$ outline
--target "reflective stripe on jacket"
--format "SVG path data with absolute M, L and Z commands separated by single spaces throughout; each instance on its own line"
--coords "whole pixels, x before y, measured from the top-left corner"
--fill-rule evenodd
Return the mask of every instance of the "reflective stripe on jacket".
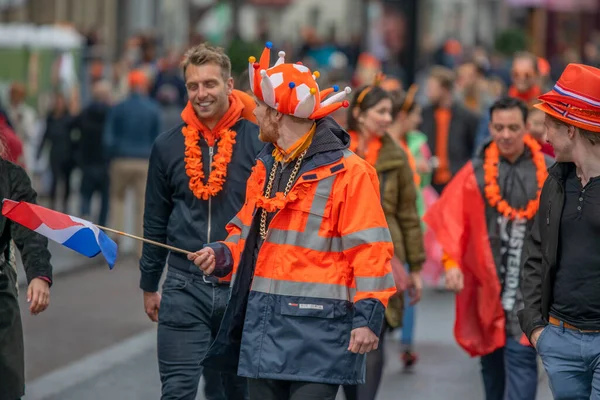
M 247 185 L 247 200 L 238 214 L 227 227 L 229 236 L 223 243 L 211 245 L 217 253 L 219 274 L 226 275 L 232 266 L 234 274 L 231 299 L 219 333 L 203 364 L 212 368 L 236 373 L 245 377 L 343 384 L 364 383 L 365 356 L 348 352 L 351 330 L 367 326 L 378 335 L 381 331 L 385 307 L 395 290 L 390 263 L 393 247 L 379 197 L 379 182 L 374 168 L 341 145 L 349 140 L 343 129 L 318 125 L 316 135 L 333 134 L 332 128 L 340 139 L 340 148 L 315 155 L 304 162 L 292 191 L 298 190 L 299 197 L 275 214 L 270 222 L 267 236 L 262 244 L 257 243 L 261 210 L 255 208 L 256 196 L 262 193 L 273 162 L 269 146 L 262 152 Z

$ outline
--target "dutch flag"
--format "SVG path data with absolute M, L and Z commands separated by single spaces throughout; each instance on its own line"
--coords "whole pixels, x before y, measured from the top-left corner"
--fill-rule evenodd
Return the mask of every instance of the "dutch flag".
M 117 244 L 91 222 L 23 201 L 18 202 L 4 198 L 2 202 L 2 215 L 15 222 L 46 237 L 90 258 L 102 253 L 110 268 L 114 267 L 117 255 Z

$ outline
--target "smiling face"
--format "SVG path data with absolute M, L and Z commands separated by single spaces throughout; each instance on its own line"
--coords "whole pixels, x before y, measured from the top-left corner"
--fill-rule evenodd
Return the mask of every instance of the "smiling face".
M 532 60 L 528 58 L 518 58 L 514 60 L 512 70 L 512 81 L 517 90 L 522 93 L 526 92 L 532 88 L 537 82 L 537 78 L 536 67 Z
M 392 101 L 388 98 L 384 98 L 373 106 L 361 112 L 357 109 L 358 114 L 357 119 L 363 132 L 369 135 L 379 136 L 383 136 L 392 122 Z
M 524 136 L 526 132 L 522 111 L 517 107 L 493 110 L 489 127 L 491 135 L 498 148 L 500 155 L 512 161 L 513 161 L 521 155 L 524 149 Z
M 218 65 L 214 63 L 208 63 L 201 65 L 191 65 L 187 66 L 185 73 L 186 86 L 188 97 L 199 119 L 212 129 L 227 111 L 229 107 L 229 102 L 228 97 L 232 93 L 234 85 L 231 77 L 225 79 L 222 68 Z

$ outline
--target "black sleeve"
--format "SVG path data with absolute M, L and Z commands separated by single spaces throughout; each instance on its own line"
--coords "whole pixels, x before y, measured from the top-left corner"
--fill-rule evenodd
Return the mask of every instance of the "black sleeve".
M 48 243 L 47 238 L 33 231 L 13 222 L 9 222 L 11 227 L 11 236 L 15 243 L 21 254 L 27 278 L 28 283 L 36 277 L 45 277 L 52 281 L 52 267 L 50 263 L 51 256 L 47 247 Z M 35 204 L 36 202 L 37 194 L 31 185 L 31 181 L 23 169 L 13 164 L 9 164 L 8 171 L 11 188 L 10 195 L 10 199 L 16 201 L 23 201 Z
M 527 237 L 524 246 L 524 264 L 522 272 L 522 292 L 524 299 L 524 309 L 518 313 L 521 328 L 529 339 L 535 328 L 547 325 L 543 317 L 541 308 L 542 296 L 542 256 L 540 230 L 540 224 L 544 222 L 544 218 L 538 212 L 534 220 L 531 231 Z M 543 204 L 541 200 L 539 204 Z
M 161 243 L 166 243 L 168 222 L 173 207 L 171 191 L 161 158 L 161 151 L 159 143 L 154 143 L 149 161 L 149 168 L 145 196 L 144 225 L 144 238 Z M 143 291 L 156 293 L 169 250 L 158 246 L 144 243 L 140 265 L 141 276 L 140 287 Z
M 476 148 L 478 132 L 480 124 L 480 118 L 475 114 L 467 110 L 469 117 L 470 122 L 468 132 L 468 139 L 467 137 L 468 143 L 467 143 L 471 155 L 475 152 Z

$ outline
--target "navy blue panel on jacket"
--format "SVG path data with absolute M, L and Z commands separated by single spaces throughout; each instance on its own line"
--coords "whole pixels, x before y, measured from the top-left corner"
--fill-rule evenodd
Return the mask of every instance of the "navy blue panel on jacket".
M 245 201 L 246 182 L 256 161 L 256 157 L 265 145 L 258 138 L 258 126 L 242 118 L 231 128 L 237 133 L 231 162 L 228 166 L 226 181 L 221 192 L 208 200 L 197 199 L 189 188 L 189 178 L 185 171 L 184 153 L 185 148 L 182 124 L 160 135 L 153 146 L 150 158 L 145 202 L 144 221 L 144 237 L 156 241 L 189 251 L 200 250 L 207 242 L 224 240 L 227 235 L 225 228 L 227 224 L 237 213 Z M 159 282 L 168 254 L 168 250 L 145 243 L 140 263 L 141 275 L 140 289 L 149 292 L 157 291 Z M 200 273 L 199 269 L 193 266 L 182 253 L 172 253 L 169 257 L 169 266 L 189 272 Z M 202 137 L 199 142 L 201 148 L 204 173 L 205 177 L 209 177 L 209 146 Z M 217 145 L 212 151 L 217 152 Z

